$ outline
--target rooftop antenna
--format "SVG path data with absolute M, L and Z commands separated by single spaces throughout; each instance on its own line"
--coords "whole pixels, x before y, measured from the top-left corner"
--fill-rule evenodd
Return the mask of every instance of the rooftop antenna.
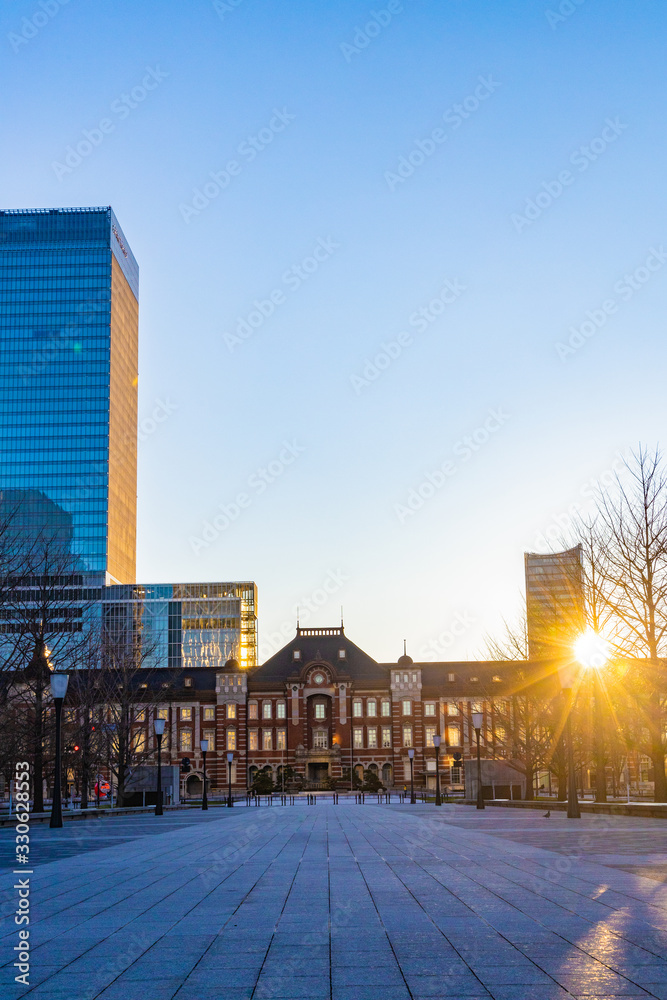
M 299 632 L 300 628 L 300 610 L 298 605 L 297 608 L 297 620 L 296 624 L 297 628 L 297 633 Z
M 343 609 L 343 605 L 341 605 L 341 631 L 345 630 L 344 629 L 344 622 Z
M 407 655 L 406 643 L 406 639 L 404 639 L 404 656 Z

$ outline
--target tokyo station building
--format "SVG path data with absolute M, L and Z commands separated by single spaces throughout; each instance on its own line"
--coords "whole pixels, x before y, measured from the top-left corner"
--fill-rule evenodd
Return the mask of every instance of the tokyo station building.
M 481 661 L 415 663 L 405 652 L 395 663 L 379 663 L 352 642 L 341 626 L 330 628 L 298 628 L 294 638 L 262 665 L 244 671 L 232 657 L 220 669 L 206 668 L 180 671 L 162 684 L 169 701 L 161 704 L 155 690 L 164 671 L 151 669 L 151 696 L 156 706 L 145 712 L 141 723 L 150 733 L 154 713 L 166 720 L 163 760 L 178 765 L 187 756 L 193 770 L 180 778 L 182 794 L 200 793 L 203 769 L 199 740 L 209 740 L 206 766 L 210 790 L 227 788 L 227 753 L 233 753 L 232 784 L 236 792 L 251 785 L 254 775 L 268 766 L 278 786 L 283 768 L 291 768 L 307 788 L 318 789 L 333 779 L 348 787 L 350 767 L 361 777 L 370 768 L 388 788 L 408 785 L 410 774 L 408 748 L 414 748 L 414 775 L 416 788 L 435 788 L 435 734 L 441 735 L 440 776 L 444 786 L 461 787 L 463 780 L 461 761 L 454 758 L 455 753 L 465 759 L 474 756 L 475 732 L 471 723 L 471 712 L 484 711 L 483 756 L 506 757 L 502 747 L 495 747 L 490 703 L 510 690 L 509 663 Z

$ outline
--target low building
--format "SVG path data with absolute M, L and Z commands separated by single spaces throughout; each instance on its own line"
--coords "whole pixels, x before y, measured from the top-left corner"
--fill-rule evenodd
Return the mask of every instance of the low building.
M 223 792 L 228 782 L 227 753 L 233 754 L 232 785 L 236 791 L 250 786 L 257 772 L 268 768 L 278 789 L 286 773 L 306 788 L 349 787 L 351 769 L 361 778 L 373 771 L 385 786 L 402 788 L 410 783 L 409 748 L 414 750 L 414 778 L 417 789 L 434 789 L 436 756 L 434 736 L 441 735 L 440 776 L 443 788 L 464 789 L 464 760 L 475 757 L 475 736 L 470 713 L 483 711 L 482 755 L 501 759 L 512 755 L 506 732 L 498 722 L 498 707 L 509 701 L 514 664 L 494 661 L 416 663 L 405 653 L 394 663 L 379 663 L 351 641 L 341 626 L 330 628 L 298 628 L 294 638 L 262 665 L 246 671 L 233 656 L 222 667 L 172 671 L 161 669 L 142 671 L 147 700 L 154 702 L 136 726 L 150 742 L 153 718 L 160 717 L 166 721 L 163 751 L 165 763 L 180 764 L 186 757 L 191 770 L 182 776 L 183 796 L 200 792 L 203 769 L 200 740 L 208 740 L 207 773 L 211 790 Z M 160 688 L 164 688 L 164 702 L 160 702 Z

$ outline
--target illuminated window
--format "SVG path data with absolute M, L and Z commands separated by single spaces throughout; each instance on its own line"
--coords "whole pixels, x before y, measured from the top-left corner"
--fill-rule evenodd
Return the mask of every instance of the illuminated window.
M 179 745 L 181 751 L 192 751 L 192 731 L 188 729 L 183 729 L 180 733 L 180 741 Z
M 426 702 L 424 705 L 424 715 L 427 717 L 434 717 L 436 714 L 436 707 L 435 703 L 431 702 Z
M 279 701 L 276 706 L 276 718 L 281 719 L 286 719 L 286 703 L 283 701 Z
M 168 721 L 169 717 L 169 708 L 158 708 L 156 714 L 156 718 L 162 720 Z
M 142 753 L 147 749 L 147 740 L 146 733 L 142 730 L 138 730 L 132 734 L 132 746 L 135 752 Z
M 363 729 L 360 727 L 354 727 L 354 749 L 363 749 Z
M 257 751 L 259 746 L 258 739 L 258 731 L 255 729 L 250 729 L 248 734 L 249 742 L 249 751 Z
M 412 727 L 409 725 L 403 725 L 403 745 L 406 747 L 412 747 Z
M 478 682 L 479 679 L 478 676 L 471 676 L 470 679 L 471 682 Z
M 137 711 L 135 718 L 135 722 L 144 722 L 146 719 L 146 708 L 142 708 Z
M 450 672 L 449 674 L 448 672 L 448 682 L 452 683 L 456 681 L 456 676 L 455 674 Z
M 73 708 L 66 708 L 63 714 L 65 723 L 74 723 L 76 720 L 76 710 Z
M 382 748 L 390 748 L 392 744 L 391 737 L 391 727 L 382 727 Z
M 192 708 L 183 708 L 183 706 L 180 710 L 180 717 L 182 721 L 192 721 Z
M 447 743 L 452 746 L 460 746 L 460 729 L 458 725 L 448 725 L 447 730 Z
M 418 679 L 418 675 L 415 671 L 412 675 L 412 681 L 413 683 L 417 683 Z
M 492 677 L 492 681 L 496 683 L 498 683 L 502 681 L 502 680 L 501 676 L 497 675 L 495 675 Z
M 353 702 L 353 716 L 357 718 L 363 716 L 363 707 L 361 699 L 355 699 Z
M 263 750 L 272 750 L 272 730 L 266 728 L 263 732 L 263 740 L 262 744 Z
M 495 737 L 497 741 L 501 742 L 505 742 L 507 737 L 507 733 L 505 728 L 501 726 L 497 726 L 495 730 Z
M 269 701 L 264 701 L 262 704 L 262 719 L 272 719 L 272 703 Z
M 425 747 L 434 747 L 434 739 L 433 739 L 436 734 L 436 726 L 425 726 Z
M 236 728 L 229 728 L 226 735 L 227 737 L 227 750 L 237 750 Z
M 236 719 L 237 715 L 237 707 L 235 703 L 227 703 L 227 719 Z
M 383 717 L 391 717 L 391 702 L 388 700 L 382 700 L 381 705 L 381 713 Z
M 366 713 L 368 717 L 375 717 L 377 714 L 377 706 L 376 699 L 367 699 L 367 709 Z
M 215 706 L 205 706 L 203 709 L 203 721 L 215 721 Z
M 326 731 L 322 730 L 315 730 L 313 733 L 313 748 L 318 749 L 327 749 L 328 745 L 328 735 Z
M 287 747 L 286 734 L 286 729 L 278 729 L 276 734 L 277 738 L 276 749 L 280 751 L 284 751 Z
M 294 650 L 292 656 L 293 654 L 293 661 L 297 661 L 301 660 L 301 651 L 299 650 Z
M 251 701 L 248 704 L 248 719 L 258 719 L 258 706 L 257 702 Z
M 462 783 L 462 767 L 454 765 L 451 769 L 450 776 L 451 780 L 451 784 L 458 785 Z
M 409 684 L 409 675 L 406 673 L 404 673 L 403 676 L 403 682 L 407 684 L 408 682 Z
M 402 715 L 412 715 L 412 704 L 410 699 L 402 699 Z
M 185 677 L 184 680 L 184 687 L 185 687 L 189 688 L 193 686 L 193 679 L 190 677 Z
M 326 718 L 326 706 L 324 702 L 316 702 L 314 708 L 314 715 L 315 719 L 322 720 Z
M 202 734 L 202 738 L 208 741 L 208 751 L 210 752 L 215 750 L 215 729 L 204 729 Z M 230 747 L 228 749 L 236 749 Z
M 367 739 L 368 741 L 367 746 L 372 749 L 377 748 L 377 729 L 374 727 L 369 727 L 367 730 Z
M 471 712 L 478 713 L 483 712 L 483 702 L 476 701 L 471 703 Z
M 346 657 L 346 653 L 345 649 L 339 649 L 338 652 L 338 656 L 339 660 L 344 660 Z

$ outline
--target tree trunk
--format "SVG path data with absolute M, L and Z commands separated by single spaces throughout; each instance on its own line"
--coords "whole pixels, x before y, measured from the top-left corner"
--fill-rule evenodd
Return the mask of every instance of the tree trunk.
M 654 802 L 659 803 L 667 802 L 667 777 L 665 769 L 665 753 L 662 742 L 659 738 L 656 740 L 652 741 L 651 752 L 651 757 L 654 774 Z
M 565 767 L 561 765 L 558 766 L 557 773 L 558 792 L 557 795 L 558 801 L 567 801 L 568 796 L 567 785 L 568 787 L 567 775 L 567 771 Z
M 525 777 L 526 781 L 525 794 L 525 801 L 534 801 L 534 781 L 535 769 L 534 764 L 531 760 L 526 760 L 525 767 Z

